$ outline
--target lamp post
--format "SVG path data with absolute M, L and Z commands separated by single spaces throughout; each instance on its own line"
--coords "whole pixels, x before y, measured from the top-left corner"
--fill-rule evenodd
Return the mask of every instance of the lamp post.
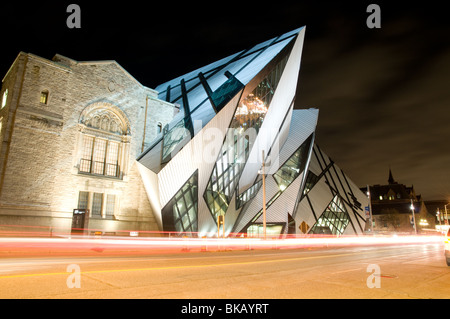
M 447 209 L 447 205 L 449 205 L 450 203 L 446 203 L 448 204 L 444 205 L 445 211 L 445 225 L 448 225 L 448 220 Z
M 411 200 L 411 207 L 410 207 L 412 211 L 413 220 L 414 226 L 414 230 L 416 235 L 417 235 L 417 231 L 415 218 L 415 214 L 414 207 L 412 199 Z
M 266 198 L 265 179 L 265 164 L 264 149 L 262 152 L 262 178 L 263 196 L 263 234 L 265 240 L 266 238 Z
M 438 207 L 436 215 L 439 221 L 439 225 L 441 226 L 441 221 L 439 209 Z
M 367 187 L 367 194 L 369 201 L 369 220 L 370 224 L 369 231 L 372 231 L 373 225 L 372 208 L 371 201 L 371 197 L 370 188 L 368 184 Z

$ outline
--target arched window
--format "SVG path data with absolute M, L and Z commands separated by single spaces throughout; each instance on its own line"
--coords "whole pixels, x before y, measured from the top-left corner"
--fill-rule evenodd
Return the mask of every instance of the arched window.
M 95 103 L 85 109 L 82 113 L 80 120 L 80 124 L 82 135 L 82 142 L 80 151 L 79 173 L 118 178 L 122 178 L 123 168 L 126 162 L 126 154 L 125 146 L 129 141 L 130 130 L 128 121 L 125 114 L 117 107 L 108 103 Z

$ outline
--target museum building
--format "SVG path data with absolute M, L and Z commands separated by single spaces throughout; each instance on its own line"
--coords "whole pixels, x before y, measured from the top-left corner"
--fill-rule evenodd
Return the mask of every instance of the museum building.
M 364 212 L 369 199 L 318 146 L 314 137 L 319 113 L 318 109 L 294 109 L 305 30 L 303 26 L 150 89 L 139 83 L 115 61 L 80 62 L 56 54 L 52 61 L 21 51 L 3 80 L 1 92 L 0 225 L 39 226 L 50 231 L 70 230 L 75 209 L 89 213 L 89 229 L 104 234 L 124 235 L 128 232 L 150 235 L 160 232 L 183 236 L 217 236 L 218 228 L 227 236 L 260 236 L 265 217 L 269 236 L 295 234 L 361 234 L 364 230 L 367 219 Z

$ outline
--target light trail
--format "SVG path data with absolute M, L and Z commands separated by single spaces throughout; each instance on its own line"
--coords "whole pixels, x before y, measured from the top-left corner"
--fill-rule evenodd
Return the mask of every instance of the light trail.
M 80 275 L 93 274 L 101 274 L 116 273 L 133 272 L 152 271 L 171 270 L 196 269 L 216 267 L 242 266 L 268 264 L 301 261 L 327 259 L 337 258 L 353 256 L 359 256 L 372 253 L 372 251 L 344 252 L 311 256 L 307 256 L 283 258 L 256 260 L 243 261 L 223 262 L 202 264 L 190 265 L 161 266 L 134 268 L 105 269 L 80 272 Z M 14 274 L 0 275 L 0 279 L 23 278 L 32 277 L 55 276 L 60 275 L 67 276 L 69 272 L 41 272 L 43 273 Z M 390 252 L 395 252 L 399 248 L 389 248 L 387 249 L 377 250 L 377 253 Z M 397 258 L 398 254 L 393 256 L 388 256 L 388 258 Z M 356 270 L 354 268 L 349 270 L 345 270 L 345 272 Z M 259 255 L 259 257 L 266 257 L 269 255 Z M 356 269 L 361 271 L 361 268 Z M 405 255 L 410 255 L 409 253 Z
M 349 236 L 333 237 L 321 236 L 278 239 L 246 238 L 161 238 L 110 237 L 86 238 L 81 236 L 62 238 L 0 238 L 0 257 L 27 255 L 42 255 L 62 254 L 71 255 L 104 253 L 105 254 L 140 254 L 173 253 L 183 251 L 213 251 L 236 250 L 275 249 L 290 249 L 316 247 L 370 246 L 391 245 L 434 244 L 443 244 L 446 237 L 437 235 L 431 236 Z

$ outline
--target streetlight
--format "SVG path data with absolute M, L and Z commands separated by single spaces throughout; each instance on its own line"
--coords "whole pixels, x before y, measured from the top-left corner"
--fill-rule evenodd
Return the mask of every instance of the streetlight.
M 265 179 L 265 163 L 264 150 L 262 150 L 262 178 L 263 196 L 263 231 L 264 239 L 266 239 L 266 198 Z
M 446 203 L 448 204 L 444 205 L 445 211 L 445 225 L 448 225 L 448 220 L 447 209 L 447 205 L 450 205 L 450 203 Z
M 412 199 L 411 200 L 411 207 L 410 207 L 412 211 L 414 226 L 414 230 L 416 235 L 417 235 L 417 231 L 415 218 L 415 214 L 414 207 Z
M 441 220 L 440 215 L 439 208 L 437 208 L 437 212 L 436 215 L 439 221 L 440 227 L 441 225 Z
M 367 194 L 369 201 L 369 220 L 370 224 L 369 231 L 372 231 L 373 225 L 372 208 L 371 201 L 371 197 L 370 188 L 368 184 L 367 187 Z

